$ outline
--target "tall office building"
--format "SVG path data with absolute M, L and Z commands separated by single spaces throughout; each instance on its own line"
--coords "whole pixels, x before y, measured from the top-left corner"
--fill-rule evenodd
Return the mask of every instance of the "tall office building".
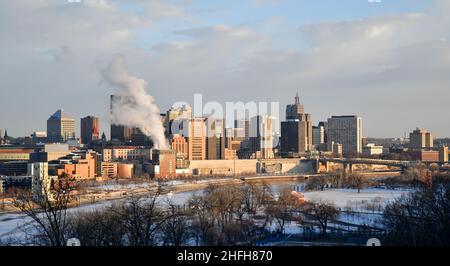
M 353 155 L 358 154 L 362 152 L 362 118 L 358 116 L 331 116 L 333 117 L 328 119 L 328 144 L 331 145 L 334 143 L 342 144 L 342 152 L 346 155 Z
M 321 144 L 325 143 L 325 130 L 323 126 L 313 126 L 312 130 L 313 132 L 312 144 L 315 146 L 321 145 Z
M 295 103 L 291 105 L 287 105 L 286 110 L 286 117 L 287 121 L 282 122 L 281 131 L 281 151 L 284 153 L 300 153 L 308 151 L 311 149 L 313 142 L 312 122 L 312 118 L 311 114 L 305 113 L 304 105 L 300 104 L 300 100 L 298 94 L 297 94 L 295 98 Z
M 250 119 L 250 151 L 256 154 L 260 154 L 260 157 L 268 159 L 274 157 L 273 148 L 274 137 L 273 136 L 273 130 L 275 119 L 276 118 L 266 115 L 262 116 L 256 116 Z
M 274 140 L 273 133 L 275 118 L 266 115 L 261 117 L 261 129 L 260 133 L 261 141 L 261 157 L 265 159 L 269 159 L 274 158 L 274 154 L 273 147 Z
M 48 142 L 64 142 L 75 139 L 75 120 L 67 115 L 61 108 L 53 114 L 47 121 L 47 138 Z
M 83 144 L 87 144 L 87 145 L 99 139 L 100 137 L 99 130 L 100 126 L 98 118 L 93 116 L 88 116 L 81 119 L 80 129 L 81 133 L 81 143 Z
M 410 148 L 414 150 L 428 149 L 432 149 L 434 145 L 434 141 L 433 136 L 431 132 L 428 132 L 424 129 L 420 129 L 418 128 L 411 133 L 410 134 Z
M 322 121 L 320 122 L 319 122 L 318 126 L 321 127 L 325 128 L 324 129 L 324 142 L 322 143 L 327 143 L 328 136 L 327 138 L 328 132 L 328 122 Z
M 116 124 L 111 121 L 110 129 L 111 139 L 112 140 L 116 140 L 122 142 L 131 142 L 134 129 L 131 127 Z M 132 97 L 128 96 L 118 95 L 111 95 L 110 98 L 110 112 L 112 115 L 115 104 L 128 104 L 132 103 Z
M 287 105 L 286 108 L 286 120 L 294 120 L 299 119 L 299 114 L 304 114 L 305 112 L 304 104 L 303 106 L 300 102 L 300 99 L 298 93 L 297 93 L 295 97 L 295 103 L 291 105 Z
M 281 152 L 286 153 L 299 153 L 301 145 L 300 140 L 300 133 L 301 131 L 299 122 L 295 120 L 291 120 L 287 121 L 282 121 L 281 124 Z
M 217 160 L 224 159 L 225 155 L 225 143 L 226 139 L 225 130 L 225 123 L 223 119 L 208 118 L 206 121 L 206 137 L 207 135 L 206 142 L 206 158 L 209 160 Z
M 166 132 L 167 135 L 179 134 L 178 129 L 179 122 L 174 124 L 174 121 L 179 121 L 185 119 L 191 119 L 192 117 L 192 109 L 191 107 L 187 105 L 182 105 L 184 106 L 177 107 L 173 107 L 168 110 L 164 118 L 164 122 L 163 122 Z
M 248 139 L 250 136 L 250 124 L 248 119 L 241 119 L 239 120 L 235 120 L 234 123 L 234 128 L 239 129 L 239 130 L 234 131 L 233 134 L 236 134 L 232 137 L 243 139 Z
M 144 146 L 149 147 L 153 146 L 153 143 L 151 139 L 146 135 L 138 128 L 133 128 L 132 127 L 131 132 L 130 144 L 134 146 Z
M 193 118 L 188 120 L 188 158 L 191 162 L 191 160 L 206 160 L 206 133 L 205 118 Z

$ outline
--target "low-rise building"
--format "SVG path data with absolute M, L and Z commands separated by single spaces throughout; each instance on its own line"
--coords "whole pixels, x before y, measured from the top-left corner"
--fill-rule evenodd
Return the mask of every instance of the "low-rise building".
M 439 160 L 439 151 L 427 150 L 418 150 L 420 151 L 415 151 L 411 152 L 411 156 L 413 160 L 428 162 L 438 162 Z
M 23 175 L 27 174 L 27 169 L 28 161 L 9 161 L 1 162 L 0 160 L 0 175 L 15 176 Z
M 116 178 L 118 174 L 118 163 L 114 162 L 101 162 L 101 177 L 104 178 L 110 178 L 108 179 Z
M 375 155 L 382 155 L 383 153 L 383 146 L 377 146 L 374 144 L 370 143 L 364 146 L 363 147 L 363 156 L 368 157 Z
M 32 148 L 13 147 L 9 147 L 5 146 L 7 147 L 1 147 L 0 150 L 0 161 L 28 161 L 30 158 L 30 154 L 31 154 L 36 150 Z
M 133 160 L 152 160 L 152 149 L 148 148 L 141 147 L 127 146 L 116 146 L 114 147 L 104 148 L 102 152 L 103 156 L 103 161 L 108 162 L 112 161 Z
M 154 171 L 153 173 L 153 177 L 160 178 L 172 178 L 176 177 L 176 167 L 177 155 L 176 151 L 168 150 L 154 150 L 153 153 L 153 165 L 155 165 Z

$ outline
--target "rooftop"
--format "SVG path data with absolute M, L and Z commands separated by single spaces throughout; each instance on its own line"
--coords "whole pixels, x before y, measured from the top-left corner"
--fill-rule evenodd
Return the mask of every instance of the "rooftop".
M 63 109 L 60 109 L 56 111 L 48 120 L 53 120 L 70 119 L 74 119 L 72 118 L 65 113 Z

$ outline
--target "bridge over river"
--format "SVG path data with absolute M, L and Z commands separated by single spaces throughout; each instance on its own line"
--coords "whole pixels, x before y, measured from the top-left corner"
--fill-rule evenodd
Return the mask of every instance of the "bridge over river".
M 401 169 L 401 172 L 405 170 L 409 167 L 415 166 L 421 164 L 425 164 L 428 166 L 435 164 L 441 168 L 447 163 L 439 162 L 433 162 L 413 161 L 391 160 L 374 159 L 358 158 L 320 158 L 319 161 L 320 164 L 324 165 L 328 172 L 328 163 L 333 163 L 342 164 L 343 168 L 346 173 L 350 173 L 354 170 L 352 169 L 353 165 L 361 164 L 368 165 L 382 165 L 392 167 L 397 167 Z

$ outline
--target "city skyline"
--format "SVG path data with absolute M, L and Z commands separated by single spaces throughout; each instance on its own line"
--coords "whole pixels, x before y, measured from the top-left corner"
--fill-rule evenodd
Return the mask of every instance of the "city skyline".
M 192 101 L 194 93 L 202 93 L 207 101 L 280 101 L 280 114 L 298 90 L 302 102 L 313 116 L 313 125 L 334 115 L 360 115 L 364 120 L 364 137 L 401 137 L 415 127 L 430 129 L 437 138 L 449 136 L 450 124 L 442 122 L 441 115 L 448 110 L 446 99 L 450 96 L 448 72 L 450 68 L 449 19 L 444 12 L 450 7 L 449 1 L 402 1 L 374 3 L 356 0 L 348 1 L 345 6 L 335 1 L 245 1 L 221 3 L 208 1 L 184 2 L 149 1 L 144 3 L 131 1 L 12 1 L 0 3 L 0 32 L 2 36 L 0 74 L 2 96 L 0 102 L 7 114 L 0 116 L 0 127 L 14 137 L 30 135 L 34 131 L 45 131 L 45 119 L 61 107 L 75 119 L 77 137 L 80 131 L 79 119 L 88 115 L 99 116 L 102 132 L 109 134 L 109 95 L 114 93 L 102 78 L 101 72 L 116 53 L 123 53 L 127 58 L 127 66 L 131 74 L 141 77 L 150 83 L 148 90 L 161 110 L 167 110 L 176 101 Z
M 111 127 L 118 127 L 112 122 L 111 117 L 103 118 L 105 117 L 100 118 L 96 115 L 88 112 L 81 117 L 75 117 L 67 113 L 63 108 L 59 108 L 50 118 L 50 119 L 58 113 L 63 113 L 71 119 L 74 120 L 75 135 L 75 139 L 82 140 L 82 120 L 88 118 L 93 118 L 97 119 L 97 124 L 100 124 L 101 131 L 97 132 L 99 138 L 101 134 L 106 134 L 108 137 L 108 139 L 112 139 L 111 132 Z M 292 98 L 295 100 L 285 106 L 280 106 L 281 113 L 278 120 L 274 119 L 278 124 L 272 131 L 274 134 L 281 133 L 281 127 L 283 122 L 294 121 L 292 118 L 288 118 L 288 114 L 283 114 L 282 110 L 285 110 L 294 104 L 298 104 L 297 103 L 299 97 L 297 92 L 295 97 Z M 418 126 L 411 128 L 405 130 L 404 134 L 400 136 L 396 136 L 380 137 L 370 136 L 365 133 L 365 128 L 366 124 L 365 122 L 362 137 L 367 138 L 409 138 L 409 132 L 415 129 L 420 130 L 418 129 L 425 130 L 425 127 Z M 44 125 L 43 129 L 28 129 L 29 133 L 22 135 L 13 135 L 9 133 L 7 136 L 17 138 L 31 136 L 35 133 L 40 133 L 44 132 L 48 134 L 48 122 L 44 119 L 43 123 Z M 347 116 L 357 116 L 363 118 L 359 115 L 355 114 L 345 114 L 341 115 L 331 114 L 323 120 L 317 121 L 319 120 L 313 119 L 310 123 L 312 127 L 315 127 L 317 124 L 325 122 L 331 118 L 338 116 L 346 117 Z M 160 110 L 161 116 L 165 116 L 167 112 L 174 106 L 166 110 Z M 0 128 L 0 132 L 10 132 L 9 127 L 3 127 L 5 128 Z M 203 114 L 202 116 L 198 116 L 192 115 L 193 118 L 205 118 L 209 115 Z M 450 136 L 446 135 L 444 136 L 435 136 L 438 138 L 447 138 Z M 224 127 L 227 129 L 235 129 L 236 125 L 229 127 Z M 190 109 L 194 104 L 187 103 Z M 132 130 L 134 127 L 128 127 L 128 130 Z M 429 130 L 434 134 L 433 128 Z M 217 118 L 227 120 L 223 117 Z M 204 103 L 203 107 L 209 103 Z M 109 94 L 110 98 L 114 95 L 110 95 Z M 301 104 L 302 108 L 305 105 Z M 151 140 L 151 136 L 146 136 L 149 137 Z M 237 104 L 238 102 L 231 104 Z M 238 120 L 235 120 L 234 124 Z M 47 127 L 47 132 L 45 128 L 45 127 Z M 182 107 L 185 108 L 184 104 Z M 312 114 L 307 114 L 310 116 Z M 138 130 L 135 126 L 134 128 Z M 217 103 L 216 101 L 213 102 Z M 312 136 L 311 139 L 312 142 Z

